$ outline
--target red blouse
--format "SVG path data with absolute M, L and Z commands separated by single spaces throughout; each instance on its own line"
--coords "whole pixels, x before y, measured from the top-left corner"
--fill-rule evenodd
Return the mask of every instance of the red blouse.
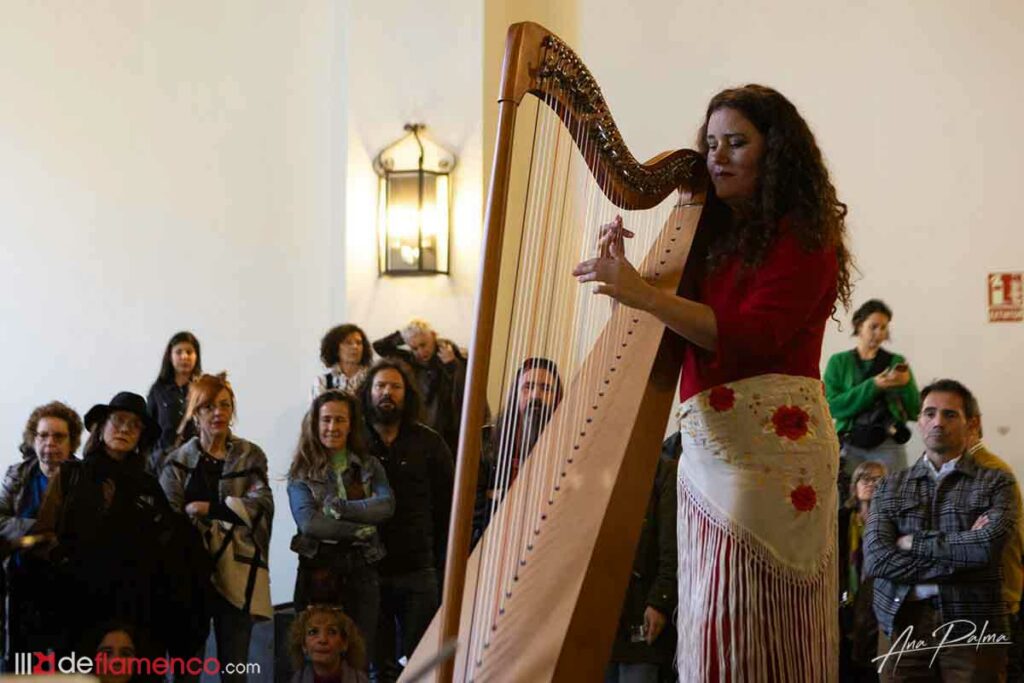
M 820 378 L 819 366 L 824 329 L 837 296 L 838 265 L 834 248 L 807 252 L 792 233 L 783 226 L 777 239 L 761 265 L 754 269 L 744 268 L 739 256 L 730 256 L 713 272 L 702 277 L 697 284 L 697 300 L 713 308 L 717 322 L 717 349 L 712 352 L 687 343 L 681 375 L 680 399 L 684 401 L 692 396 L 717 385 L 763 374 L 774 373 Z

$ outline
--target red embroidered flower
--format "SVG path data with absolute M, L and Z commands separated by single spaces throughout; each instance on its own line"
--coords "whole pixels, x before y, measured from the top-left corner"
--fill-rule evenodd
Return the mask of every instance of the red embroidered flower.
M 790 499 L 791 503 L 795 509 L 801 512 L 805 512 L 815 509 L 817 502 L 817 497 L 815 489 L 809 485 L 803 484 L 793 489 L 790 494 Z
M 772 422 L 777 436 L 796 441 L 805 435 L 808 431 L 809 414 L 797 406 L 783 406 L 777 407 L 772 417 Z
M 730 388 L 726 386 L 716 386 L 710 390 L 709 397 L 709 403 L 714 410 L 718 412 L 722 412 L 732 409 L 735 403 L 735 392 Z

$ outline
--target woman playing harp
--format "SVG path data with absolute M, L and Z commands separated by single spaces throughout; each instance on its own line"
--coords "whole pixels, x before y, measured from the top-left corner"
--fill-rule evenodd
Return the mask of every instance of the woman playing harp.
M 845 243 L 845 205 L 839 201 L 811 131 L 793 105 L 777 91 L 756 84 L 721 92 L 710 101 L 698 141 L 715 189 L 705 210 L 722 212 L 721 229 L 706 235 L 707 254 L 686 297 L 653 289 L 624 257 L 624 238 L 633 236 L 619 218 L 602 228 L 602 256 L 579 263 L 573 272 L 581 282 L 599 282 L 596 292 L 652 314 L 687 341 L 681 379 L 679 424 L 683 446 L 678 475 L 679 603 L 677 654 L 680 680 L 834 681 L 837 661 L 835 546 L 837 444 L 819 378 L 819 363 L 824 327 L 838 300 L 849 304 L 851 259 Z

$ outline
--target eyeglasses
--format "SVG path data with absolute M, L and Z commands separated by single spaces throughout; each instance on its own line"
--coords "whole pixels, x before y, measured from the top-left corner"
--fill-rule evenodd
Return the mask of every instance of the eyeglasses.
M 198 408 L 198 412 L 202 414 L 209 414 L 219 410 L 226 412 L 230 412 L 233 408 L 232 402 L 228 400 L 206 404 Z
M 112 415 L 109 420 L 110 423 L 115 430 L 125 430 L 131 432 L 141 432 L 143 428 L 143 422 L 137 417 L 131 416 L 127 417 L 120 415 Z
M 877 484 L 884 477 L 880 475 L 873 476 L 869 476 L 865 475 L 858 478 L 858 483 L 863 482 L 867 484 Z
M 44 442 L 51 439 L 54 443 L 60 444 L 66 442 L 69 438 L 69 433 L 63 432 L 47 432 L 35 432 L 34 436 L 37 439 Z

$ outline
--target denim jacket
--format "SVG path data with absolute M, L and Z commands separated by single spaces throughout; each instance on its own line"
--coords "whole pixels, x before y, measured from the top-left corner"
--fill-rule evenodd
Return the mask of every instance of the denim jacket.
M 316 541 L 313 547 L 325 542 L 348 544 L 361 549 L 367 563 L 376 563 L 385 556 L 385 550 L 376 526 L 392 517 L 396 505 L 384 467 L 377 458 L 349 453 L 350 462 L 361 465 L 362 484 L 369 492 L 369 497 L 359 500 L 345 500 L 337 496 L 339 485 L 337 472 L 329 467 L 324 476 L 289 479 L 287 490 L 290 505 L 300 536 Z

